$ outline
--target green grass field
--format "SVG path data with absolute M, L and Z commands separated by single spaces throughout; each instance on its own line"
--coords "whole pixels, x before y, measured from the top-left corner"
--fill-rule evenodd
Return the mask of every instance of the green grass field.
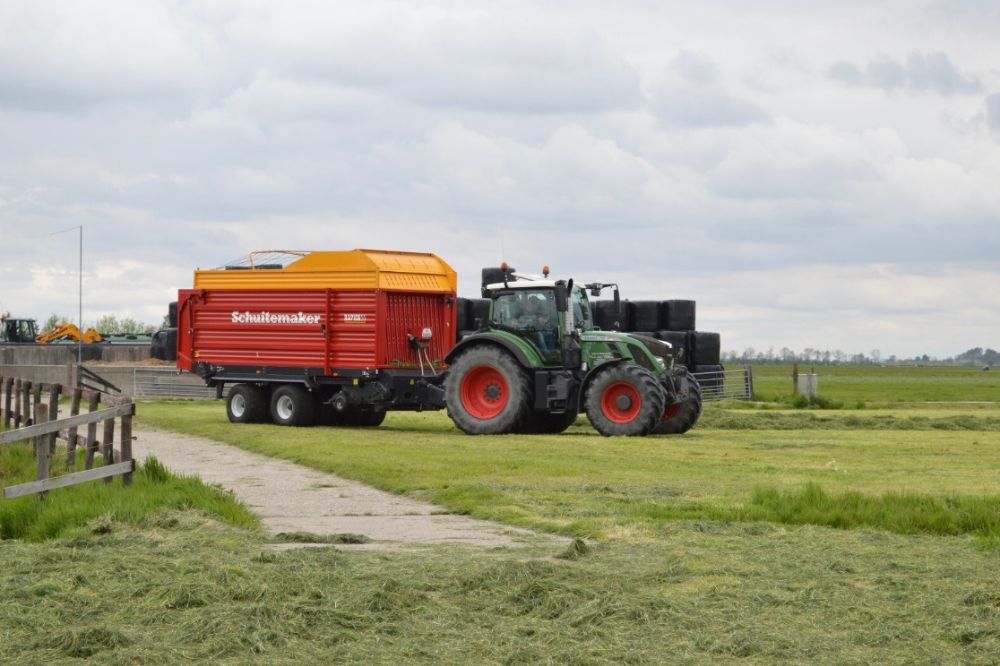
M 814 367 L 818 376 L 820 395 L 830 399 L 850 403 L 861 401 L 875 406 L 909 402 L 922 403 L 986 402 L 996 404 L 1000 401 L 1000 368 L 986 372 L 976 367 L 812 366 L 800 363 L 800 372 L 808 372 Z M 758 400 L 771 401 L 792 392 L 792 365 L 762 365 L 753 367 L 755 393 Z
M 437 547 L 408 552 L 271 551 L 262 534 L 168 508 L 140 522 L 89 523 L 64 537 L 38 544 L 0 540 L 0 662 L 67 662 L 90 655 L 96 663 L 200 661 L 280 663 L 330 661 L 461 663 L 996 663 L 1000 654 L 1000 394 L 978 370 L 866 368 L 829 376 L 820 368 L 820 393 L 866 409 L 788 410 L 777 404 L 711 406 L 696 429 L 682 437 L 602 438 L 583 419 L 561 436 L 466 437 L 454 429 L 443 413 L 391 414 L 380 429 L 230 426 L 222 402 L 153 402 L 139 404 L 139 426 L 153 425 L 216 439 L 438 503 L 450 510 L 586 539 L 588 547 L 561 551 L 537 546 L 516 552 Z M 758 371 L 758 385 L 781 396 L 782 368 Z

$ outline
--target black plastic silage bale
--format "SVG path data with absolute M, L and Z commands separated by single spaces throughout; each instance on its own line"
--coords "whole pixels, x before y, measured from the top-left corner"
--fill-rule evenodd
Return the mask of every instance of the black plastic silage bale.
M 721 349 L 721 337 L 719 333 L 699 331 L 690 331 L 689 336 L 690 359 L 694 365 L 700 366 L 705 365 L 716 365 L 720 363 Z
M 640 331 L 655 331 L 660 329 L 660 318 L 659 313 L 660 307 L 660 303 L 656 301 L 635 301 L 630 303 L 631 307 L 631 319 L 630 323 L 633 330 Z
M 674 351 L 674 357 L 676 362 L 682 364 L 686 364 L 688 347 L 688 332 L 684 331 L 672 331 L 662 330 L 657 332 L 656 337 L 661 340 L 670 343 Z
M 669 300 L 660 302 L 659 311 L 660 330 L 679 331 L 693 331 L 696 327 L 696 303 L 692 300 Z
M 470 299 L 469 304 L 468 329 L 475 330 L 483 326 L 488 325 L 490 305 L 490 299 Z
M 603 330 L 610 330 L 625 331 L 629 330 L 627 314 L 628 310 L 626 302 L 621 302 L 620 307 L 616 309 L 613 300 L 602 300 L 596 302 L 596 315 L 595 319 L 598 327 Z
M 459 297 L 456 301 L 456 318 L 457 320 L 456 331 L 462 331 L 470 328 L 470 307 L 469 303 L 470 299 Z

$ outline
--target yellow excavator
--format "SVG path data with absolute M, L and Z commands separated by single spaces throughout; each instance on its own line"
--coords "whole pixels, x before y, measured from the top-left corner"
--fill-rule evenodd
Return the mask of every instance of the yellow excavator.
M 90 344 L 93 343 L 99 343 L 103 341 L 103 336 L 95 329 L 91 327 L 82 332 L 75 324 L 64 322 L 50 330 L 44 332 L 35 339 L 36 343 L 44 344 L 68 340 Z

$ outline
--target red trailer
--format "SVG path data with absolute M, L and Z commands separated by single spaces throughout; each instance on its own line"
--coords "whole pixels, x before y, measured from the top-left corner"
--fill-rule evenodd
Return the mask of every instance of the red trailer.
M 247 260 L 216 269 L 195 271 L 193 288 L 179 291 L 177 367 L 199 375 L 221 395 L 225 385 L 231 384 L 226 407 L 232 422 L 272 422 L 290 425 L 306 425 L 316 422 L 379 425 L 388 409 L 406 410 L 441 409 L 444 405 L 441 381 L 446 366 L 444 360 L 455 339 L 457 277 L 451 267 L 433 254 L 371 250 L 355 250 L 343 252 L 306 252 L 264 251 L 252 253 Z

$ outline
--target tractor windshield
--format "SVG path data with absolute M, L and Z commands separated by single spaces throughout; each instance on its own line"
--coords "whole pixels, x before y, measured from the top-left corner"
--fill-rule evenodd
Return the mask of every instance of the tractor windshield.
M 558 351 L 558 316 L 553 289 L 519 289 L 502 292 L 494 298 L 492 313 L 492 322 L 500 327 L 516 332 L 534 345 L 546 356 L 550 353 Z
M 573 319 L 575 327 L 584 331 L 588 331 L 593 329 L 593 322 L 592 315 L 586 293 L 582 288 L 574 287 L 572 293 L 572 297 Z

